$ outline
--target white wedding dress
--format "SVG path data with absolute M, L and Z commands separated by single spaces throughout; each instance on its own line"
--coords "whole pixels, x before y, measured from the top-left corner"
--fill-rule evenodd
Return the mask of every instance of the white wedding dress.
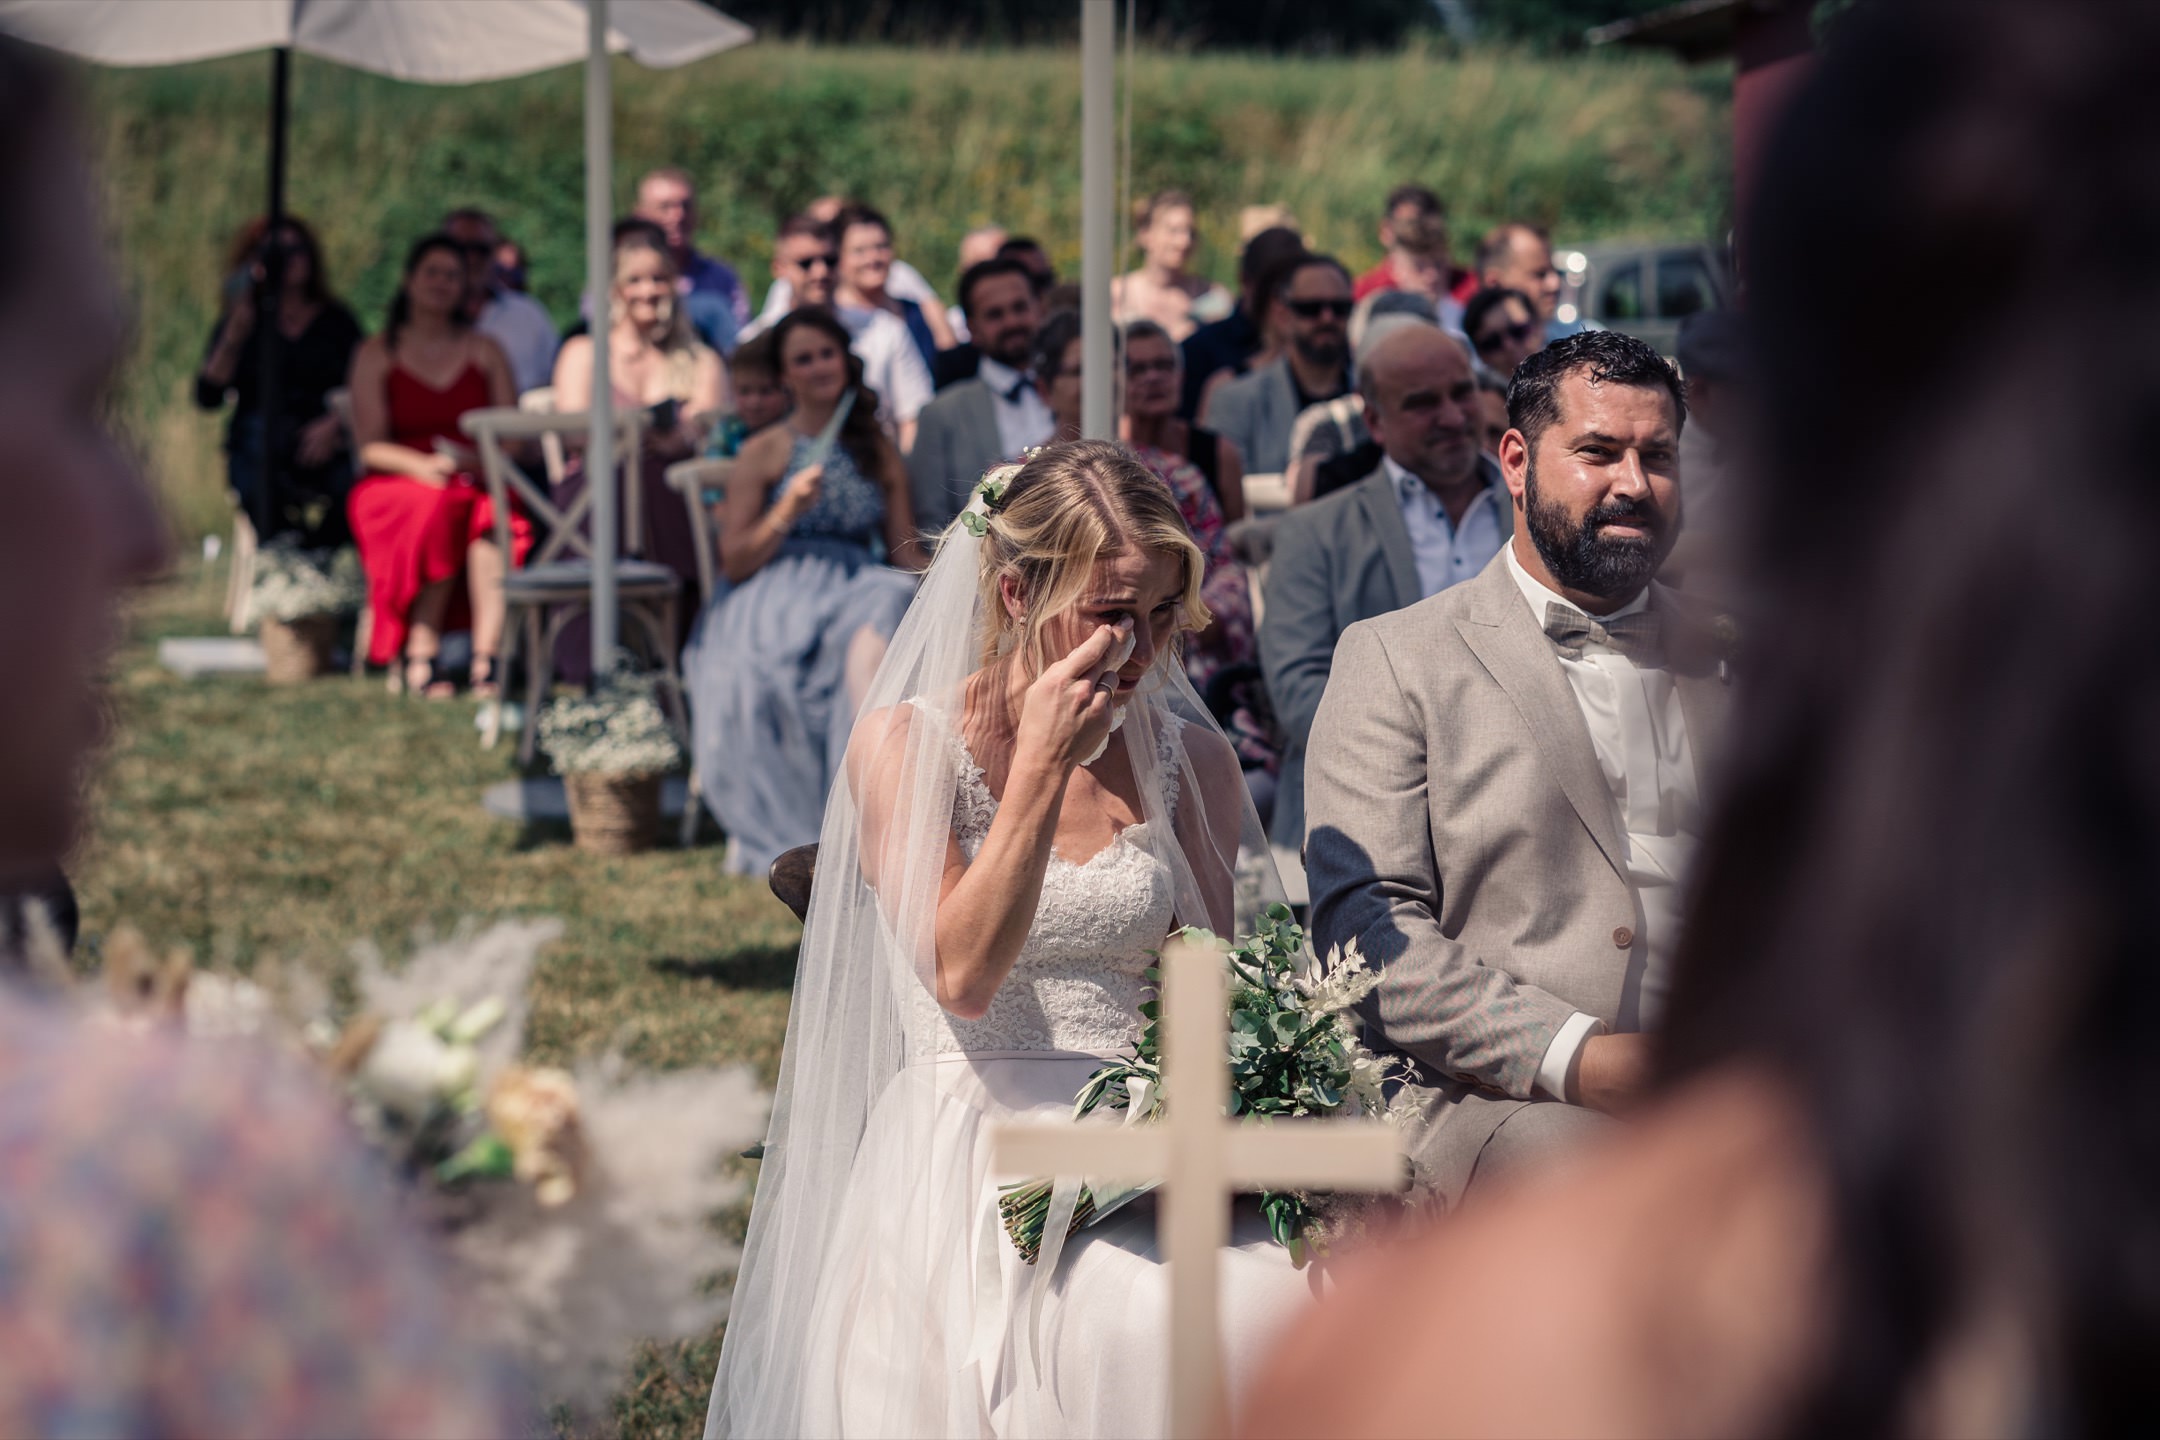
M 1155 1251 L 1153 1203 L 1144 1199 L 1073 1236 L 1047 1274 L 1023 1262 L 1001 1227 L 988 1162 L 988 1128 L 1023 1115 L 1066 1114 L 1089 1073 L 1138 1038 L 1148 968 L 1176 919 L 1169 868 L 1145 845 L 1145 821 L 1080 863 L 1052 855 L 1032 926 L 1014 968 L 979 1020 L 952 1017 L 921 990 L 911 992 L 908 1024 L 913 1057 L 881 1094 L 852 1170 L 810 1325 L 802 1433 L 839 1436 L 1145 1436 L 1163 1433 L 1168 1420 L 1167 1269 Z M 1280 1328 L 1313 1292 L 1248 1206 L 1223 1257 L 1221 1303 L 1226 1378 L 1234 1396 Z M 998 805 L 958 736 L 935 718 L 959 765 L 952 830 L 970 861 L 983 843 Z M 1166 725 L 1157 759 L 1169 809 L 1177 809 L 1176 722 Z

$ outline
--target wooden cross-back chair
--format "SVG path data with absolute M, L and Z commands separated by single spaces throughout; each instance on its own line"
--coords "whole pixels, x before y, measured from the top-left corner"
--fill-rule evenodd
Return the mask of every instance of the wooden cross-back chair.
M 700 608 L 711 605 L 721 578 L 718 551 L 718 524 L 705 500 L 706 493 L 722 491 L 735 462 L 732 458 L 682 460 L 666 467 L 665 481 L 685 503 L 697 570 Z M 687 848 L 695 839 L 702 797 L 699 773 L 693 761 L 681 824 L 680 843 Z
M 621 503 L 616 577 L 621 620 L 641 631 L 661 669 L 670 720 L 687 742 L 677 647 L 680 577 L 668 567 L 642 558 L 643 520 L 637 472 L 642 448 L 642 413 L 632 410 L 617 416 L 615 463 L 604 468 L 587 464 L 583 489 L 571 503 L 560 504 L 556 486 L 535 480 L 504 447 L 519 441 L 556 442 L 586 434 L 590 420 L 586 414 L 532 413 L 500 406 L 472 411 L 461 417 L 461 428 L 476 442 L 493 507 L 496 539 L 509 566 L 503 586 L 507 609 L 504 644 L 496 673 L 504 676 L 522 638 L 526 649 L 527 691 L 519 759 L 529 764 L 536 744 L 538 714 L 552 679 L 555 647 L 566 624 L 590 604 L 594 549 L 587 527 L 597 483 L 614 484 Z M 511 563 L 511 497 L 525 509 L 545 535 L 522 565 Z M 500 735 L 501 702 L 499 697 L 483 715 L 484 742 L 492 746 Z

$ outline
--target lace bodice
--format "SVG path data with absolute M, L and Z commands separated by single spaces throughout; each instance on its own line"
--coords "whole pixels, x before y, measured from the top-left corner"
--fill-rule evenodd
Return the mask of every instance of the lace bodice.
M 935 1052 L 1085 1051 L 1106 1054 L 1122 1050 L 1137 1038 L 1142 1022 L 1138 1009 L 1152 986 L 1144 976 L 1173 923 L 1175 907 L 1169 869 L 1149 848 L 1149 822 L 1129 826 L 1103 850 L 1081 864 L 1052 853 L 1032 926 L 1014 966 L 981 1019 L 967 1020 L 951 1015 L 920 989 L 911 990 L 911 1028 L 919 1049 Z M 947 737 L 959 767 L 952 832 L 971 862 L 987 837 L 998 807 L 963 739 L 942 721 L 933 719 Z M 1177 807 L 1179 718 L 1165 722 L 1157 760 L 1168 817 Z

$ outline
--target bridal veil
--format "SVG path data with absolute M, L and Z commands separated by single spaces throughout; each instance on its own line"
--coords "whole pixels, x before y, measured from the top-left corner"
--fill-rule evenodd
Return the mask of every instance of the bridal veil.
M 1026 1336 L 1011 1334 L 1011 1305 L 984 1293 L 990 1246 L 1008 1243 L 971 1216 L 911 1208 L 907 1194 L 964 1196 L 952 1176 L 930 1173 L 957 1163 L 937 1134 L 937 1107 L 891 1102 L 920 1075 L 995 1068 L 971 1064 L 986 1051 L 953 1043 L 951 1025 L 936 1003 L 935 917 L 964 769 L 963 699 L 993 631 L 981 581 L 988 513 L 982 496 L 948 530 L 861 706 L 849 754 L 827 801 L 772 1117 L 707 1421 L 707 1436 L 795 1436 L 826 1427 L 846 1378 L 818 1336 L 830 1331 L 834 1309 L 855 1306 L 853 1352 L 902 1357 L 879 1380 L 896 1428 L 962 1426 L 962 1407 L 987 1416 L 994 1376 L 964 1372 L 956 1357 L 1025 1349 Z M 1126 831 L 1168 872 L 1176 924 L 1242 933 L 1281 890 L 1230 745 L 1184 678 L 1174 651 L 1165 652 L 1130 699 L 1109 744 L 1126 746 L 1146 822 Z M 859 1247 L 866 1224 L 880 1249 L 910 1252 L 909 1272 L 931 1278 L 899 1304 L 858 1305 L 840 1256 Z M 874 1150 L 881 1184 L 896 1164 L 924 1172 L 893 1181 L 889 1206 L 863 1194 L 857 1164 Z M 864 803 L 893 807 L 874 854 L 865 854 Z

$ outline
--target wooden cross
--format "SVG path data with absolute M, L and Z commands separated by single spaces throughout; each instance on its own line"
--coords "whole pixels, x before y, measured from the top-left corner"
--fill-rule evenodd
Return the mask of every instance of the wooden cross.
M 1162 1180 L 1162 1252 L 1170 1267 L 1171 1435 L 1184 1440 L 1223 1433 L 1226 1418 L 1217 1312 L 1219 1252 L 1228 1242 L 1230 1200 L 1241 1191 L 1319 1187 L 1348 1190 L 1391 1190 L 1402 1180 L 1400 1137 L 1384 1126 L 1327 1120 L 1283 1120 L 1262 1124 L 1224 1119 L 1230 1091 L 1225 1035 L 1229 1008 L 1224 947 L 1178 939 L 1164 950 L 1163 1085 L 1171 1102 L 1159 1124 L 1115 1128 L 1048 1121 L 998 1126 L 992 1136 L 994 1170 L 1011 1177 L 1077 1176 L 1120 1181 Z

